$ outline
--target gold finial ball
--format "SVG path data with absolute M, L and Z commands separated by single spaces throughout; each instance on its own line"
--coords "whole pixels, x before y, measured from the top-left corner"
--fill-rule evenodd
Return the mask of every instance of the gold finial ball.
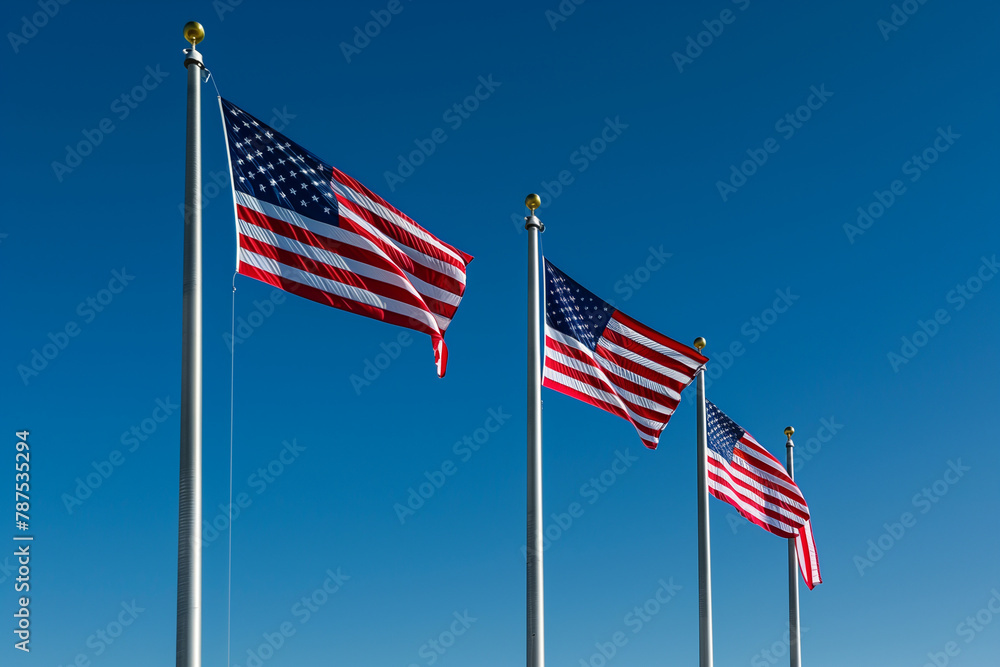
M 695 339 L 694 344 L 695 348 L 700 351 L 705 347 L 707 343 L 705 337 L 699 337 Z
M 534 193 L 528 195 L 525 199 L 525 205 L 534 213 L 535 210 L 539 208 L 541 204 L 541 200 L 539 195 Z
M 205 34 L 204 28 L 199 22 L 191 21 L 184 26 L 184 38 L 194 46 L 204 40 Z
M 794 434 L 795 430 L 793 427 L 789 426 L 784 429 L 784 434 L 789 438 Z

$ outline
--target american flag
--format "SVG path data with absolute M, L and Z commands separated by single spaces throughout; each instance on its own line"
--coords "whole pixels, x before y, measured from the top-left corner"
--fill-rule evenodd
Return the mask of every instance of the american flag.
M 443 336 L 457 310 L 465 290 L 467 265 L 473 258 L 440 240 L 372 191 L 225 99 L 220 100 L 227 139 L 236 210 L 238 272 L 323 304 L 431 335 L 439 377 L 446 373 L 447 351 Z
M 803 495 L 782 464 L 766 450 L 749 434 L 712 403 L 706 400 L 706 417 L 708 456 L 708 486 L 713 496 L 734 506 L 745 518 L 772 533 L 787 538 L 795 538 L 800 569 L 804 580 L 811 590 L 821 580 L 809 517 L 809 510 Z
M 661 334 L 629 317 L 581 286 L 545 259 L 546 333 L 543 385 L 624 418 L 633 424 L 646 448 L 655 449 L 660 435 L 680 401 L 682 391 L 692 380 L 698 368 L 709 360 L 696 351 Z

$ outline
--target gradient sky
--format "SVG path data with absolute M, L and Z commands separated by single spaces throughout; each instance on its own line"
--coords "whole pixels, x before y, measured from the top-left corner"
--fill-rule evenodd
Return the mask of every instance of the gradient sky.
M 524 660 L 526 235 L 520 227 L 525 194 L 543 192 L 544 252 L 561 270 L 635 318 L 684 343 L 706 336 L 711 399 L 782 460 L 785 425 L 797 427 L 798 481 L 809 502 L 825 584 L 802 593 L 803 655 L 807 665 L 995 665 L 1000 652 L 999 560 L 1000 456 L 995 443 L 998 357 L 997 117 L 996 6 L 965 0 L 772 5 L 754 0 L 672 3 L 492 3 L 215 1 L 147 3 L 13 0 L 2 9 L 4 173 L 9 210 L 0 223 L 3 333 L 3 482 L 11 508 L 15 430 L 31 431 L 32 652 L 14 650 L 13 520 L 0 534 L 0 612 L 5 618 L 3 665 L 173 665 L 175 629 L 182 221 L 185 99 L 182 26 L 199 19 L 208 33 L 201 50 L 223 95 L 381 194 L 438 236 L 472 255 L 466 297 L 448 334 L 449 374 L 436 378 L 429 338 L 383 324 L 292 297 L 275 304 L 271 286 L 238 276 L 234 313 L 250 328 L 235 346 L 233 493 L 246 495 L 232 534 L 232 665 L 243 667 L 263 643 L 263 665 L 507 666 Z M 654 452 L 644 449 L 628 422 L 544 389 L 544 509 L 554 539 L 545 554 L 547 657 L 551 665 L 694 665 L 698 650 L 694 395 L 689 391 Z M 230 330 L 235 237 L 223 136 L 213 82 L 204 95 L 204 518 L 223 527 L 204 535 L 204 665 L 226 661 L 230 399 Z M 719 665 L 785 665 L 786 544 L 711 500 L 716 661 Z M 639 622 L 633 610 L 656 595 L 664 582 L 671 600 Z M 412 515 L 397 512 L 422 485 L 443 481 Z M 617 459 L 630 464 L 609 486 L 593 486 Z M 627 641 L 607 660 L 599 652 L 620 631 Z M 356 33 L 380 17 L 384 23 L 366 43 Z

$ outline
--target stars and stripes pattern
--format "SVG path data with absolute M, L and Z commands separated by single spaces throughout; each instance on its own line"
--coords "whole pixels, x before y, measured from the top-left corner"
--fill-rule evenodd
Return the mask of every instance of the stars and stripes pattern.
M 238 272 L 314 301 L 431 335 L 439 377 L 445 373 L 448 356 L 443 337 L 457 310 L 466 287 L 466 267 L 473 257 L 440 240 L 372 191 L 225 99 L 219 98 L 227 139 L 236 211 Z
M 821 581 L 811 528 L 809 510 L 803 495 L 782 464 L 745 431 L 712 403 L 706 400 L 706 420 L 708 455 L 707 465 L 708 484 L 711 494 L 735 507 L 742 516 L 766 530 L 782 537 L 796 539 L 799 564 L 803 578 L 810 589 Z
M 624 418 L 633 424 L 646 448 L 655 449 L 660 435 L 680 401 L 682 390 L 690 384 L 696 371 L 709 360 L 693 349 L 669 338 L 632 319 L 578 284 L 545 259 L 546 334 L 543 385 Z

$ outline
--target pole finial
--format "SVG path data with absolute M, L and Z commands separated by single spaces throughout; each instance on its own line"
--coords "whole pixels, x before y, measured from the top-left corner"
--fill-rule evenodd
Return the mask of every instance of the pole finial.
M 790 439 L 796 430 L 791 426 L 787 426 L 784 430 L 784 434 Z
M 697 337 L 694 341 L 694 346 L 699 352 L 704 349 L 707 343 L 705 337 Z
M 534 211 L 539 208 L 541 204 L 541 200 L 539 195 L 533 193 L 528 195 L 525 199 L 525 205 L 532 211 L 532 215 L 534 215 Z
M 184 25 L 184 39 L 191 43 L 193 48 L 196 48 L 197 44 L 203 41 L 205 37 L 205 32 L 203 27 L 199 22 L 191 21 Z

